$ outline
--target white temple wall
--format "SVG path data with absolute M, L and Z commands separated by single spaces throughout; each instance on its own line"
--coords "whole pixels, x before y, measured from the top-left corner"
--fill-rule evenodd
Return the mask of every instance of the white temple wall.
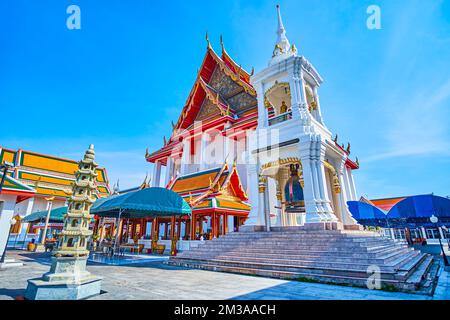
M 5 249 L 7 242 L 8 238 L 9 230 L 11 226 L 10 222 L 14 215 L 14 210 L 17 196 L 13 195 L 4 194 L 0 194 L 0 257 Z

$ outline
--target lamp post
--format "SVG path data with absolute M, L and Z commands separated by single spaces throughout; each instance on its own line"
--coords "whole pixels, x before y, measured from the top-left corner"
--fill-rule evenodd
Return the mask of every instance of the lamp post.
M 445 267 L 446 267 L 450 266 L 450 265 L 446 256 L 445 253 L 442 243 L 440 233 L 439 236 L 439 242 L 443 257 Z M 437 224 L 438 222 L 438 218 L 433 214 L 430 218 L 431 223 L 432 223 L 438 228 Z
M 6 243 L 5 248 L 3 252 L 0 260 L 0 264 L 3 264 L 5 261 L 6 252 L 7 250 L 8 240 L 10 236 L 12 226 L 16 223 L 16 219 L 13 217 L 10 221 L 10 226 Z
M 37 244 L 35 251 L 36 252 L 45 252 L 45 243 L 47 234 L 48 226 L 51 214 L 53 203 L 53 199 L 54 201 L 55 197 L 47 197 L 49 198 L 45 198 L 45 199 L 48 203 L 47 213 L 44 227 L 41 240 L 39 244 Z

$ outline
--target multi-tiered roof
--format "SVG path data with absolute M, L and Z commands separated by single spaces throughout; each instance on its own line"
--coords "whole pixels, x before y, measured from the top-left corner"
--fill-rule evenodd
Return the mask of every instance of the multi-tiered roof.
M 250 75 L 227 54 L 221 38 L 222 50 L 221 58 L 214 52 L 207 38 L 207 50 L 197 77 L 180 115 L 177 122 L 173 126 L 173 134 L 161 149 L 146 155 L 146 160 L 153 163 L 158 160 L 166 166 L 167 156 L 181 155 L 183 136 L 194 133 L 194 122 L 202 121 L 202 131 L 214 128 L 222 131 L 227 135 L 257 127 L 257 103 L 255 90 L 250 83 Z

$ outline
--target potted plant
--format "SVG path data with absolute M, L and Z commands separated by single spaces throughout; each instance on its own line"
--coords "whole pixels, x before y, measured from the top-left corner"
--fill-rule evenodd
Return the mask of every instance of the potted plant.
M 28 243 L 27 248 L 28 251 L 34 251 L 36 247 L 35 241 L 34 237 L 33 239 L 30 239 L 32 240 Z

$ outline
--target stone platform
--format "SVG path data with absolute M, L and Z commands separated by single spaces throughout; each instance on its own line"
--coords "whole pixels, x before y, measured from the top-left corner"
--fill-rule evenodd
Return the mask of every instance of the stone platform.
M 378 270 L 382 289 L 431 294 L 433 289 L 438 268 L 433 262 L 432 256 L 413 249 L 402 243 L 396 242 L 372 232 L 344 230 L 314 230 L 298 227 L 268 232 L 234 232 L 210 241 L 200 247 L 181 253 L 175 257 L 171 257 L 167 263 L 173 265 L 210 270 L 290 279 L 366 287 L 373 270 Z
M 100 294 L 101 290 L 101 284 L 102 278 L 90 274 L 86 269 L 87 257 L 57 257 L 53 256 L 51 269 L 40 278 L 32 279 L 28 280 L 28 284 L 25 295 L 25 298 L 29 300 L 76 300 L 85 299 Z

